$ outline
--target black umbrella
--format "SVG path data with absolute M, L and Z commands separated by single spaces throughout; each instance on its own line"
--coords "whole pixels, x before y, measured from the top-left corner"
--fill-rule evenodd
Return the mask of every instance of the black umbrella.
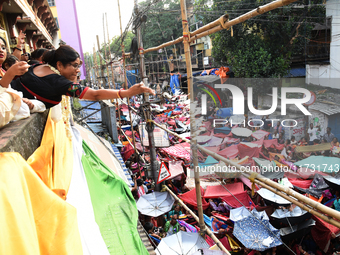
M 315 221 L 311 219 L 308 220 L 303 222 L 299 224 L 283 228 L 280 229 L 280 233 L 282 241 L 284 242 L 301 237 L 309 233 L 311 229 L 315 224 Z
M 304 210 L 297 206 L 292 209 L 293 210 L 285 209 L 277 209 L 271 216 L 273 220 L 273 226 L 277 227 L 278 226 L 292 226 L 299 223 L 303 222 L 308 219 L 310 219 L 312 215 L 308 212 Z

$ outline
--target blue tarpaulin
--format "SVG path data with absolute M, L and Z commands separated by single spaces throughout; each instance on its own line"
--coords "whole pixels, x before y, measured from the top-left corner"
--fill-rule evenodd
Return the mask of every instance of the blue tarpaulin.
M 137 83 L 136 76 L 137 75 L 139 74 L 138 73 L 138 69 L 136 74 L 135 70 L 130 70 L 126 71 L 126 72 L 128 84 L 129 89 L 132 85 L 133 85 Z
M 170 78 L 170 84 L 171 90 L 174 95 L 178 93 L 180 89 L 179 78 L 180 75 L 178 74 L 172 74 Z
M 232 107 L 230 108 L 220 108 L 218 111 L 217 109 L 216 116 L 220 118 L 225 118 L 229 117 L 233 115 L 233 109 Z

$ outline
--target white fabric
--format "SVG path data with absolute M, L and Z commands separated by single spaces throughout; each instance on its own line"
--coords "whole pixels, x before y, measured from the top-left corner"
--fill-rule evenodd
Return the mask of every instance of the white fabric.
M 44 103 L 38 100 L 34 99 L 30 99 L 30 101 L 34 104 L 34 108 L 30 110 L 31 113 L 40 112 L 44 112 L 46 109 L 46 107 Z
M 307 133 L 308 133 L 310 137 L 310 141 L 313 141 L 318 138 L 317 137 L 316 133 L 318 130 L 318 129 L 314 127 L 313 129 L 309 128 Z
M 291 202 L 283 198 L 278 195 L 277 195 L 269 190 L 264 188 L 262 188 L 256 192 L 263 198 L 278 204 L 291 204 Z
M 109 252 L 103 239 L 101 235 L 99 227 L 95 221 L 95 218 L 88 187 L 84 171 L 81 160 L 83 150 L 82 147 L 82 139 L 77 129 L 73 127 L 72 129 L 73 133 L 73 146 L 74 160 L 72 176 L 69 190 L 66 201 L 72 205 L 77 209 L 77 213 L 78 225 L 81 238 L 82 246 L 84 255 L 95 255 L 99 254 L 104 255 L 109 255 Z
M 272 242 L 274 241 L 272 237 L 268 236 L 267 238 L 263 240 L 262 244 L 265 246 L 269 247 Z
M 167 237 L 163 238 L 159 244 L 156 250 L 155 250 L 157 255 L 176 255 L 181 254 L 191 255 L 195 253 L 198 249 L 203 248 L 209 248 L 209 246 L 205 240 L 198 234 L 200 233 L 190 233 L 181 231 L 177 233 Z
M 235 222 L 243 219 L 247 217 L 252 216 L 250 212 L 249 213 L 248 209 L 243 206 L 235 209 L 231 209 L 230 212 L 230 220 L 234 221 Z
M 51 117 L 54 122 L 59 122 L 62 118 L 61 103 L 59 103 L 59 104 L 52 107 L 50 111 L 51 111 Z
M 10 121 L 12 120 L 19 110 L 22 104 L 21 102 L 22 102 L 21 98 L 17 93 L 16 95 L 15 91 L 10 88 L 4 88 L 0 86 L 0 127 L 4 126 L 5 125 Z

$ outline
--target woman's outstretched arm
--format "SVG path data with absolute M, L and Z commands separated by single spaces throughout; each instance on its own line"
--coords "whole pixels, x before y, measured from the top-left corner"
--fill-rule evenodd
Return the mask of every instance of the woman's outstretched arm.
M 120 95 L 121 98 L 128 97 L 132 97 L 132 96 L 144 93 L 149 93 L 155 95 L 155 91 L 145 86 L 144 84 L 140 83 L 141 84 L 136 84 L 131 87 L 127 90 L 121 90 L 119 93 L 119 90 L 105 89 L 101 89 L 97 90 L 89 89 L 87 90 L 82 98 L 82 99 L 95 101 L 102 100 L 107 100 L 112 99 L 119 98 Z

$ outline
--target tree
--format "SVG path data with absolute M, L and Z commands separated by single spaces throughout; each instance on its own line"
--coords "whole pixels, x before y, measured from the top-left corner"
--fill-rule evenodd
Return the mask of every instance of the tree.
M 296 4 L 291 4 L 271 11 L 253 18 L 237 25 L 233 26 L 233 36 L 231 36 L 231 31 L 224 30 L 211 35 L 213 48 L 212 53 L 214 60 L 217 65 L 228 65 L 232 67 L 236 77 L 253 78 L 269 77 L 276 78 L 282 77 L 287 74 L 287 71 L 291 63 L 292 57 L 301 56 L 305 54 L 305 48 L 309 41 L 314 24 L 324 22 L 325 18 L 325 9 L 322 5 L 322 0 L 303 0 Z M 225 1 L 213 0 L 213 5 L 209 7 L 204 0 L 200 0 L 196 5 L 196 11 L 202 15 L 204 23 L 206 24 L 216 19 L 224 14 L 221 10 L 225 10 L 229 15 L 230 20 L 239 16 L 264 4 L 264 0 L 251 0 Z
M 169 41 L 173 38 L 177 38 L 182 36 L 182 26 L 180 12 L 180 0 L 165 0 L 159 2 L 150 9 L 147 14 L 147 20 L 142 27 L 143 45 L 145 49 L 152 47 L 157 46 Z M 140 10 L 142 10 L 151 2 L 149 0 L 140 3 Z
M 110 45 L 111 53 L 116 53 L 117 51 L 117 55 L 122 55 L 122 49 L 120 45 L 121 43 L 120 36 L 115 36 L 112 38 L 112 42 Z M 124 39 L 123 43 L 125 52 L 129 52 L 130 50 L 132 39 L 133 39 L 135 35 L 130 31 L 128 31 Z

